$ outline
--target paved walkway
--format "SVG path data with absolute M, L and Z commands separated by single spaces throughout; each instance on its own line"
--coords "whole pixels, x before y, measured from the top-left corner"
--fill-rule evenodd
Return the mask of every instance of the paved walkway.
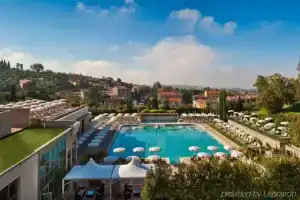
M 260 140 L 264 143 L 264 146 L 267 142 L 270 145 L 274 148 L 280 148 L 280 141 L 266 136 L 254 130 L 242 125 L 235 122 L 231 120 L 228 120 L 228 123 L 233 126 L 238 128 L 248 134 L 259 139 Z
M 235 143 L 214 129 L 209 126 L 210 125 L 205 124 L 201 124 L 200 126 L 204 126 L 203 127 L 207 133 L 209 133 L 211 135 L 221 143 L 221 144 L 231 146 L 235 148 L 239 148 L 240 146 Z

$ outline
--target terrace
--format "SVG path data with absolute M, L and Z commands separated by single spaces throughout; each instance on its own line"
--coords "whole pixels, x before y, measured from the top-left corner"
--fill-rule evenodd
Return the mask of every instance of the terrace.
M 0 174 L 17 163 L 24 159 L 35 151 L 43 145 L 50 141 L 54 138 L 62 133 L 65 129 L 53 128 L 38 128 L 34 129 L 26 129 L 7 137 L 0 140 Z

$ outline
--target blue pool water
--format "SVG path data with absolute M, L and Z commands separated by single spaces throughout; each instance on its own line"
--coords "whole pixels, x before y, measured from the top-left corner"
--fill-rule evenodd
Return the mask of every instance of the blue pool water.
M 228 153 L 228 151 L 224 150 L 223 145 L 221 144 L 207 133 L 198 129 L 193 126 L 169 125 L 165 127 L 161 127 L 157 128 L 152 126 L 143 127 L 133 127 L 127 126 L 123 127 L 117 134 L 113 143 L 109 151 L 109 156 L 118 156 L 126 158 L 128 156 L 134 155 L 145 158 L 151 155 L 158 155 L 163 158 L 168 157 L 172 163 L 179 163 L 179 157 L 189 157 L 194 154 L 187 149 L 191 146 L 199 146 L 200 148 L 199 152 L 206 152 L 212 154 L 206 147 L 211 145 L 219 147 L 219 151 Z M 112 151 L 118 147 L 122 147 L 126 148 L 126 151 L 122 153 L 116 154 Z M 149 152 L 149 147 L 157 146 L 161 148 L 161 152 Z M 140 153 L 135 153 L 131 150 L 136 147 L 141 147 L 145 148 L 145 151 Z

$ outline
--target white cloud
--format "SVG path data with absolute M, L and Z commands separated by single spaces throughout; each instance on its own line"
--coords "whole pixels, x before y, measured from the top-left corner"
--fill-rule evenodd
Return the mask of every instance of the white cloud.
M 85 3 L 84 5 L 82 2 L 77 2 L 76 7 L 79 11 L 85 11 L 86 9 Z
M 21 52 L 15 52 L 6 49 L 0 50 L 0 58 L 6 58 L 14 63 L 18 62 L 28 65 L 37 62 L 43 63 L 46 69 L 50 69 L 56 71 L 62 71 L 80 73 L 96 77 L 109 76 L 115 78 L 120 77 L 122 80 L 135 83 L 151 84 L 157 80 L 164 84 L 183 84 L 203 86 L 222 87 L 251 87 L 258 73 L 261 74 L 270 74 L 276 72 L 282 73 L 285 75 L 292 75 L 295 69 L 289 68 L 282 68 L 274 66 L 271 68 L 265 68 L 265 66 L 251 66 L 247 67 L 241 66 L 233 66 L 228 63 L 223 63 L 222 54 L 216 50 L 200 43 L 192 36 L 182 37 L 166 38 L 158 42 L 150 48 L 147 47 L 147 51 L 140 51 L 131 61 L 123 62 L 118 62 L 111 60 L 87 60 L 67 61 L 40 58 L 30 54 Z
M 181 10 L 177 11 L 173 11 L 170 13 L 170 17 L 172 18 L 176 18 L 182 20 L 190 20 L 195 24 L 197 23 L 200 18 L 201 15 L 199 11 L 194 9 L 189 9 L 188 8 Z
M 181 20 L 185 21 L 185 23 L 189 23 L 187 25 L 187 30 L 194 30 L 196 26 L 197 23 L 201 29 L 213 34 L 221 34 L 232 35 L 237 27 L 236 23 L 232 21 L 226 22 L 225 24 L 221 24 L 215 21 L 215 19 L 211 16 L 206 16 L 201 18 L 201 14 L 200 11 L 194 9 L 190 9 L 186 8 L 181 10 L 176 11 L 172 11 L 169 16 L 169 18 Z
M 202 29 L 207 31 L 213 34 L 226 34 L 230 35 L 234 34 L 235 29 L 237 28 L 237 24 L 235 22 L 231 21 L 227 22 L 223 25 L 216 22 L 214 18 L 211 16 L 206 17 L 202 18 L 199 24 Z
M 123 5 L 122 5 L 118 7 L 114 6 L 110 6 L 109 8 L 103 8 L 99 5 L 93 6 L 88 6 L 86 5 L 82 2 L 77 2 L 76 6 L 77 11 L 82 12 L 90 13 L 94 13 L 98 15 L 99 17 L 103 18 L 117 14 L 129 14 L 135 12 L 137 5 L 134 1 L 135 0 L 125 0 Z

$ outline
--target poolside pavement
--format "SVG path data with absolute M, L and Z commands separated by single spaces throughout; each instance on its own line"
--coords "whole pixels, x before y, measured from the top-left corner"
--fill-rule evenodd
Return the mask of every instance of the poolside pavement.
M 214 129 L 209 126 L 210 125 L 205 124 L 201 124 L 201 128 L 204 128 L 205 131 L 212 136 L 218 141 L 222 144 L 225 145 L 231 146 L 235 148 L 239 148 L 240 146 L 230 140 Z

